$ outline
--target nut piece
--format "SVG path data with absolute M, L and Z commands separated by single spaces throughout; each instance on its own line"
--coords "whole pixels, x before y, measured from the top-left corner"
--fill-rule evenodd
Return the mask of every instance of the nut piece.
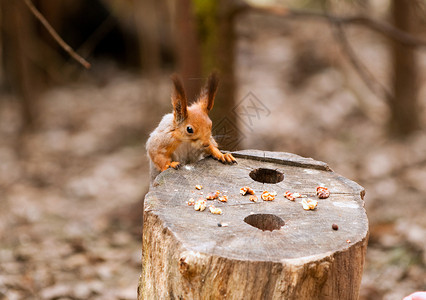
M 302 199 L 301 203 L 304 209 L 307 210 L 313 210 L 317 207 L 318 201 L 312 199 L 306 198 L 307 199 Z
M 196 184 L 195 189 L 200 190 L 204 187 L 201 185 L 197 185 Z
M 288 200 L 295 201 L 296 198 L 305 198 L 306 196 L 296 192 L 295 193 L 289 192 L 291 191 L 287 191 L 284 193 L 284 197 L 288 199 Z
M 191 198 L 186 202 L 188 205 L 189 206 L 194 206 L 195 204 L 195 200 L 192 198 Z
M 201 198 L 196 201 L 194 206 L 194 210 L 199 211 L 204 211 L 206 207 L 206 201 L 203 199 Z
M 296 198 L 292 195 L 294 194 L 289 191 L 287 191 L 284 193 L 284 197 L 291 201 L 295 201 Z
M 325 199 L 329 197 L 330 195 L 330 193 L 327 187 L 318 186 L 316 189 L 316 192 L 317 196 L 321 199 Z
M 212 214 L 222 214 L 222 210 L 219 208 L 214 207 L 216 206 L 211 205 L 210 204 L 209 209 Z
M 220 191 L 219 190 L 215 191 L 217 192 L 211 193 L 205 198 L 208 200 L 213 200 L 218 198 L 220 194 Z
M 276 198 L 274 197 L 278 194 L 275 192 L 271 192 L 265 191 L 261 194 L 261 198 L 265 201 L 272 201 Z
M 258 197 L 255 195 L 250 195 L 249 198 L 249 200 L 253 202 L 257 202 L 258 201 Z
M 223 196 L 219 196 L 218 199 L 219 201 L 224 202 L 228 202 L 228 196 L 224 195 Z
M 337 231 L 339 229 L 337 224 L 332 224 L 332 229 Z
M 253 195 L 255 194 L 254 190 L 247 186 L 240 188 L 240 194 L 244 196 L 244 195 L 248 194 Z

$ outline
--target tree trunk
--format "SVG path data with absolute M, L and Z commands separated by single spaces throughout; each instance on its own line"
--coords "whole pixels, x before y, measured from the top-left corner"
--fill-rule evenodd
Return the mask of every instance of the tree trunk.
M 159 7 L 165 3 L 159 3 L 156 1 L 135 1 L 135 22 L 137 26 L 138 37 L 139 39 L 141 64 L 143 69 L 149 76 L 156 76 L 159 72 L 161 68 L 161 46 L 160 39 L 161 39 L 159 22 L 160 24 L 159 16 L 160 12 Z
M 177 2 L 175 10 L 176 40 L 178 63 L 178 69 L 184 79 L 189 99 L 196 99 L 207 75 L 214 70 L 218 70 L 220 74 L 220 82 L 218 92 L 216 96 L 214 108 L 210 114 L 213 124 L 213 133 L 221 149 L 230 150 L 236 149 L 240 140 L 239 124 L 237 120 L 237 113 L 233 110 L 236 106 L 235 97 L 236 84 L 235 79 L 235 55 L 236 39 L 234 22 L 235 18 L 234 11 L 238 1 L 221 0 L 217 1 L 213 0 L 194 1 L 188 0 Z
M 368 236 L 368 222 L 364 207 L 364 189 L 357 184 L 331 171 L 325 163 L 287 153 L 248 150 L 234 153 L 238 161 L 237 165 L 224 165 L 210 158 L 198 162 L 192 168 L 170 169 L 159 175 L 145 198 L 142 255 L 142 274 L 138 289 L 139 299 L 260 299 L 358 299 Z M 208 207 L 202 213 L 186 203 L 192 198 L 196 200 L 218 190 L 229 197 L 226 204 L 217 200 L 207 201 L 207 206 L 212 205 L 221 208 L 223 213 L 219 215 L 210 213 Z M 303 209 L 299 198 L 292 202 L 282 196 L 287 190 L 300 193 L 318 200 L 318 208 L 308 211 Z M 260 199 L 256 202 L 250 201 L 248 196 L 240 195 L 240 187 L 250 185 Z M 332 193 L 328 199 L 317 199 L 315 188 L 320 185 L 326 185 Z M 265 190 L 278 192 L 274 201 L 263 201 L 260 196 Z M 196 185 L 203 185 L 201 190 L 194 189 Z
M 40 75 L 30 58 L 32 53 L 38 50 L 34 43 L 34 30 L 33 18 L 28 9 L 23 3 L 23 1 L 17 1 L 1 0 L 1 24 L 3 39 L 3 49 L 2 58 L 8 81 L 7 83 L 21 99 L 22 103 L 21 114 L 23 127 L 23 131 L 32 130 L 36 127 L 37 111 L 37 100 Z
M 199 37 L 201 43 L 203 71 L 205 75 L 214 69 L 218 70 L 220 74 L 220 83 L 215 102 L 215 106 L 210 115 L 213 122 L 213 133 L 221 149 L 229 150 L 233 150 L 237 149 L 241 136 L 236 108 L 236 101 L 235 97 L 236 87 L 235 60 L 236 42 L 235 21 L 237 16 L 236 12 L 241 4 L 237 1 L 233 0 L 206 0 L 202 1 L 195 1 L 198 24 L 198 32 L 202 33 Z
M 221 75 L 221 83 L 218 91 L 215 109 L 212 112 L 211 116 L 215 126 L 215 133 L 219 136 L 217 138 L 221 149 L 233 151 L 237 149 L 240 138 L 239 124 L 236 116 L 237 112 L 234 110 L 236 107 L 236 73 L 235 68 L 236 42 L 234 5 L 234 1 L 224 0 L 218 0 L 217 24 L 216 49 L 216 56 L 215 61 Z
M 196 99 L 200 92 L 200 88 L 204 82 L 202 74 L 201 65 L 200 47 L 194 13 L 193 9 L 192 0 L 175 1 L 175 20 L 176 36 L 175 38 L 178 61 L 178 71 L 183 78 L 186 90 L 189 101 Z
M 406 46 L 394 41 L 392 45 L 393 75 L 393 95 L 390 100 L 390 104 L 391 116 L 389 126 L 392 135 L 398 137 L 403 137 L 412 133 L 420 128 L 419 120 L 418 97 L 418 74 L 415 49 L 411 47 Z M 392 13 L 394 24 L 396 27 L 407 32 L 413 32 L 413 26 L 415 23 L 415 15 L 414 11 L 415 5 L 415 1 L 411 0 L 392 0 Z

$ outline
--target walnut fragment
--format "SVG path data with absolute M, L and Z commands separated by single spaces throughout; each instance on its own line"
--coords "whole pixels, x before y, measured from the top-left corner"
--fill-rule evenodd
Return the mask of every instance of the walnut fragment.
M 316 189 L 316 193 L 318 197 L 318 198 L 322 199 L 326 199 L 327 198 L 330 196 L 330 193 L 327 187 L 318 186 Z
M 261 194 L 261 198 L 265 201 L 272 201 L 276 198 L 274 197 L 278 194 L 274 191 L 272 192 L 266 191 L 265 191 Z
M 255 194 L 254 190 L 247 186 L 240 188 L 240 194 L 244 196 L 244 195 L 249 194 L 249 195 L 253 195 Z
M 287 191 L 284 193 L 284 197 L 291 201 L 295 201 L 296 198 L 303 198 L 307 196 L 302 195 L 299 193 L 293 193 L 289 191 Z
M 218 199 L 219 201 L 224 202 L 228 202 L 228 196 L 224 195 L 223 196 L 219 196 Z
M 204 211 L 206 207 L 206 201 L 203 199 L 201 198 L 197 200 L 194 205 L 194 210 L 199 211 Z
M 258 197 L 255 195 L 250 195 L 249 198 L 249 200 L 253 202 L 257 202 L 258 201 Z
M 318 201 L 312 199 L 306 198 L 307 199 L 302 199 L 301 203 L 304 209 L 307 210 L 313 210 L 317 207 Z
M 211 206 L 210 204 L 209 209 L 212 214 L 222 214 L 222 210 L 221 209 L 216 207 L 212 205 Z
M 217 192 L 211 193 L 205 198 L 208 200 L 213 200 L 218 198 L 220 194 L 220 191 L 219 190 L 215 191 Z

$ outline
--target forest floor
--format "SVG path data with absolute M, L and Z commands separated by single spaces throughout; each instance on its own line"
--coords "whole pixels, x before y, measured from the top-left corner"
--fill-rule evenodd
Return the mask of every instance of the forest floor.
M 149 80 L 118 71 L 113 77 L 98 81 L 94 80 L 55 88 L 42 95 L 39 101 L 40 120 L 38 131 L 20 135 L 21 125 L 18 102 L 11 95 L 3 94 L 0 109 L 0 299 L 135 299 L 138 279 L 141 271 L 141 233 L 142 199 L 148 187 L 148 165 L 144 145 L 147 136 L 165 113 L 170 111 L 170 85 L 168 74 Z M 245 136 L 238 147 L 291 152 L 327 162 L 333 170 L 363 185 L 366 190 L 366 208 L 370 223 L 370 238 L 361 290 L 361 299 L 399 299 L 417 290 L 426 290 L 426 134 L 424 130 L 402 140 L 390 140 L 386 131 L 387 108 L 384 102 L 370 92 L 351 69 L 330 35 L 319 35 L 330 29 L 319 26 L 306 32 L 300 29 L 297 36 L 291 34 L 299 24 L 265 24 L 238 28 L 242 37 L 239 42 L 237 65 L 239 87 L 237 93 L 242 104 L 250 94 L 266 109 L 265 115 L 259 115 L 250 126 L 245 126 L 243 113 L 239 118 L 241 131 Z M 370 36 L 351 30 L 351 38 L 370 47 L 356 47 L 379 79 L 386 80 L 386 52 L 382 42 Z M 421 88 L 420 106 L 425 129 L 426 85 Z M 241 24 L 253 24 L 250 19 Z M 420 64 L 426 65 L 424 57 Z

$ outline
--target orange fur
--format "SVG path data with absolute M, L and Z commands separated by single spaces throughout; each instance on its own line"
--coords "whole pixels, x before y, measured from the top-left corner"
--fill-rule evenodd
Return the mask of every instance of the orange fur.
M 211 155 L 216 159 L 224 163 L 236 163 L 235 159 L 230 153 L 222 154 L 217 147 L 217 143 L 211 135 L 212 123 L 208 115 L 213 106 L 218 84 L 218 78 L 214 72 L 209 78 L 207 83 L 197 102 L 188 107 L 185 92 L 181 81 L 177 75 L 173 76 L 174 89 L 172 94 L 173 114 L 165 115 L 159 125 L 151 134 L 146 145 L 147 151 L 153 165 L 157 171 L 163 171 L 170 167 L 177 169 L 182 163 L 194 162 L 207 155 Z M 156 174 L 151 174 L 152 178 Z

